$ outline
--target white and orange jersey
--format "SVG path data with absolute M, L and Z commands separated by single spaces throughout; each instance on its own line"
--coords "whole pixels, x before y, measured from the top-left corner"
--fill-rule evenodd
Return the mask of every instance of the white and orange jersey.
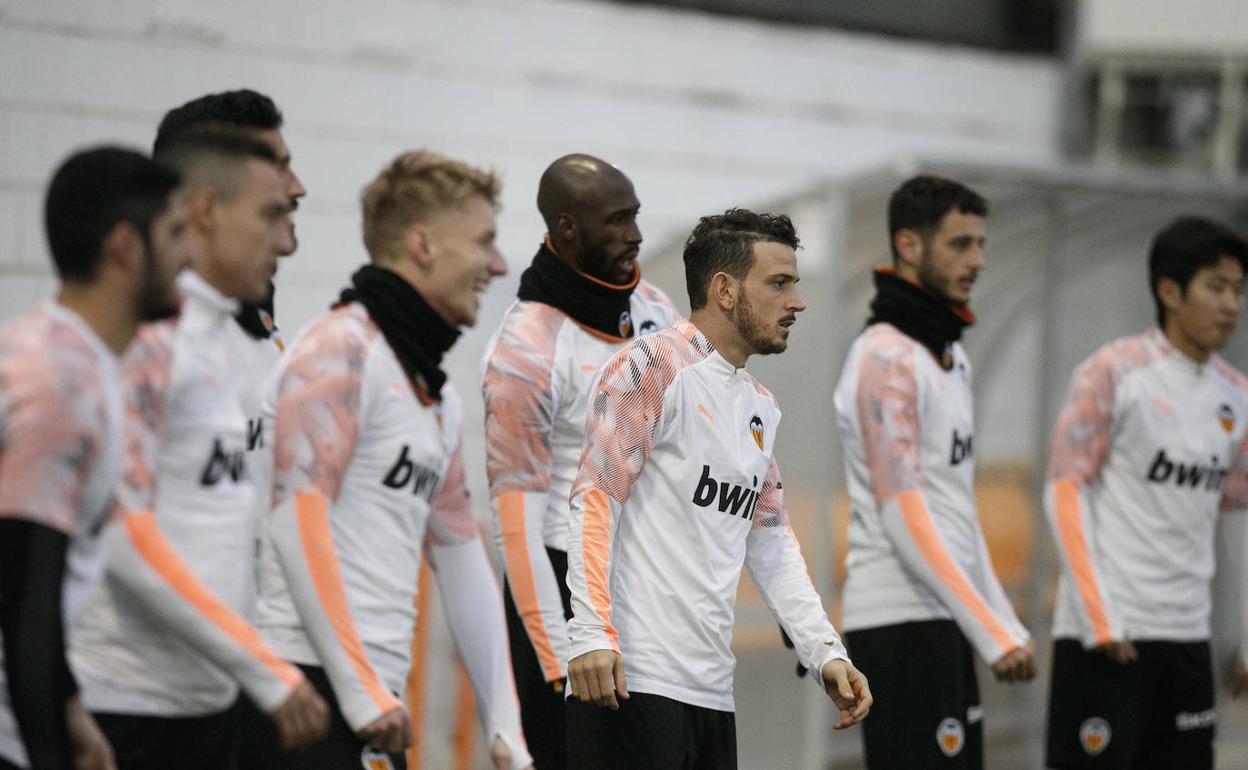
M 223 711 L 237 698 L 239 683 L 264 711 L 275 709 L 303 679 L 299 672 L 264 646 L 257 632 L 244 620 L 253 594 L 254 494 L 245 463 L 245 423 L 235 382 L 238 362 L 224 332 L 238 303 L 221 295 L 194 272 L 186 271 L 178 278 L 184 301 L 179 318 L 142 327 L 121 363 L 126 406 L 124 471 L 118 493 L 117 523 L 106 535 L 108 554 L 107 578 L 87 604 L 72 640 L 71 657 L 88 708 L 99 711 L 166 716 L 197 716 Z
M 1143 334 L 1118 340 L 1102 347 L 1077 368 L 1053 434 L 1044 503 L 1056 537 L 1063 567 L 1052 635 L 1079 639 L 1089 647 L 1117 639 L 1188 641 L 1208 639 L 1211 606 L 1210 583 L 1215 567 L 1215 526 L 1218 512 L 1248 508 L 1248 381 L 1217 355 L 1200 365 L 1176 350 L 1156 327 Z
M 568 499 L 583 447 L 589 388 L 599 368 L 628 342 L 586 327 L 555 307 L 533 301 L 517 301 L 509 308 L 485 355 L 482 387 L 485 407 L 487 462 L 495 542 L 504 563 L 515 603 L 548 681 L 564 678 L 567 659 L 567 630 L 559 587 L 544 548 L 567 551 Z M 639 281 L 630 301 L 631 320 L 639 335 L 667 328 L 678 314 L 665 294 L 646 281 Z
M 470 509 L 461 452 L 462 407 L 455 391 L 446 385 L 438 402 L 416 389 L 362 303 L 350 303 L 313 322 L 293 344 L 280 369 L 272 399 L 275 431 L 274 506 L 268 523 L 262 557 L 259 624 L 266 639 L 288 660 L 325 668 L 346 721 L 357 730 L 401 705 L 395 694 L 402 691 L 409 670 L 422 551 L 430 559 L 464 662 L 476 689 L 487 734 L 504 737 L 518 762 L 525 757 L 503 623 L 502 602 Z
M 833 398 L 843 447 L 851 512 L 842 626 L 849 631 L 934 619 L 953 619 L 984 661 L 991 664 L 1011 650 L 1024 645 L 1031 638 L 1014 611 L 992 567 L 975 505 L 971 366 L 960 344 L 952 344 L 953 367 L 946 371 L 928 349 L 890 324 L 870 325 L 852 344 Z
M 69 537 L 62 600 L 67 629 L 103 570 L 103 550 L 99 541 L 121 471 L 121 400 L 117 358 L 76 313 L 50 301 L 29 314 L 0 327 L 0 518 L 25 518 Z M 23 767 L 29 765 L 9 703 L 0 644 L 0 758 Z
M 571 659 L 600 648 L 621 652 L 629 690 L 659 695 L 700 707 L 733 712 L 734 656 L 730 647 L 735 600 L 742 567 L 746 566 L 765 601 L 796 645 L 800 660 L 815 673 L 833 659 L 846 659 L 845 650 L 812 585 L 783 505 L 782 482 L 772 453 L 781 413 L 773 397 L 743 369 L 733 368 L 689 321 L 679 317 L 669 329 L 634 340 L 607 363 L 591 390 L 584 451 L 572 490 L 568 561 L 574 615 L 569 625 Z

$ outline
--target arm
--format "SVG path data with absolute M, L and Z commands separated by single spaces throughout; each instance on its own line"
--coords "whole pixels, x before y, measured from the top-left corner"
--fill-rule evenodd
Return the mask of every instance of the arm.
M 432 502 L 433 508 L 426 548 L 459 655 L 473 684 L 477 706 L 488 745 L 500 740 L 507 746 L 513 770 L 532 765 L 522 733 L 519 706 L 515 690 L 501 595 L 471 514 L 465 485 L 461 450 L 457 448 L 452 458 L 445 482 Z
M 572 489 L 567 582 L 572 596 L 573 618 L 568 624 L 570 647 L 569 677 L 576 697 L 615 708 L 617 694 L 626 697 L 617 631 L 611 623 L 610 571 L 614 535 L 621 510 L 648 459 L 661 418 L 665 393 L 677 370 L 672 351 L 650 338 L 642 338 L 618 353 L 603 369 L 591 392 L 586 425 L 586 440 L 578 473 Z M 576 671 L 578 659 L 585 665 L 582 671 Z
M 304 680 L 296 668 L 278 658 L 262 641 L 252 626 L 218 599 L 187 566 L 161 530 L 154 511 L 156 485 L 155 472 L 169 394 L 172 352 L 159 336 L 163 329 L 144 329 L 132 345 L 123 364 L 125 407 L 123 434 L 126 453 L 122 480 L 118 490 L 117 524 L 108 529 L 104 538 L 108 562 L 108 577 L 119 591 L 130 595 L 143 610 L 232 675 L 265 712 L 275 712 Z
M 896 344 L 863 351 L 857 387 L 857 407 L 875 500 L 881 515 L 884 531 L 907 570 L 938 597 L 981 657 L 991 665 L 1029 642 L 1025 631 L 1013 616 L 995 611 L 968 575 L 950 553 L 933 520 L 922 489 L 922 471 L 919 459 L 920 437 L 917 382 L 914 371 L 913 350 L 909 344 Z
M 842 729 L 864 719 L 873 701 L 865 677 L 852 666 L 840 637 L 828 619 L 819 596 L 813 586 L 783 504 L 783 488 L 777 464 L 773 459 L 760 492 L 753 525 L 747 540 L 746 565 L 757 588 L 797 651 L 799 659 L 842 711 L 842 719 L 833 727 Z
M 62 611 L 62 585 L 69 538 L 66 534 L 35 523 L 26 516 L 10 519 L 7 514 L 0 521 L 0 634 L 3 638 L 3 655 L 10 703 L 26 750 L 35 770 L 72 767 L 66 712 L 67 701 L 78 692 L 66 659 Z
M 820 597 L 812 584 L 802 555 L 783 506 L 783 488 L 777 463 L 773 459 L 759 496 L 752 528 L 747 541 L 746 566 L 764 601 L 793 643 L 800 662 L 817 677 L 826 662 L 849 659 L 839 635 L 828 619 Z
M 556 404 L 552 368 L 555 330 L 534 307 L 510 312 L 488 357 L 482 383 L 485 413 L 487 468 L 494 527 L 513 601 L 548 682 L 559 682 L 566 676 L 563 668 L 568 658 L 567 627 L 558 579 L 545 550 L 543 537 L 544 517 L 549 501 L 552 458 L 550 445 Z
M 1112 370 L 1107 360 L 1099 355 L 1084 363 L 1076 370 L 1053 432 L 1044 496 L 1045 513 L 1053 531 L 1063 573 L 1075 590 L 1078 600 L 1075 606 L 1082 629 L 1081 639 L 1086 649 L 1124 640 L 1124 632 L 1101 579 L 1094 536 L 1094 521 L 1089 504 L 1087 490 L 1097 477 L 1109 451 L 1113 420 L 1115 391 Z
M 349 608 L 330 523 L 344 514 L 336 505 L 341 484 L 356 449 L 367 348 L 365 340 L 332 329 L 318 336 L 306 336 L 293 351 L 279 379 L 275 420 L 275 457 L 274 486 L 278 503 L 271 514 L 268 532 L 304 628 L 329 679 L 348 726 L 359 733 L 386 715 L 405 714 L 401 702 L 385 688 L 368 660 Z

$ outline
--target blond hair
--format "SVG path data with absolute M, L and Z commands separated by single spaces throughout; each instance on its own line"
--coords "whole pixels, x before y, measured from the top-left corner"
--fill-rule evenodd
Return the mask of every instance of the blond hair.
M 395 258 L 404 232 L 413 224 L 426 221 L 432 215 L 443 210 L 458 208 L 475 196 L 479 196 L 492 206 L 496 206 L 501 185 L 497 175 L 433 153 L 421 150 L 402 153 L 384 167 L 362 191 L 363 235 L 366 248 L 374 261 L 389 261 Z

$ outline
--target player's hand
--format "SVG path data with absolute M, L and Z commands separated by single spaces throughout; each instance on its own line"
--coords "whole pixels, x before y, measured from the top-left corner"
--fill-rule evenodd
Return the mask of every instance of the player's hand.
M 410 745 L 412 730 L 409 716 L 405 708 L 400 706 L 375 720 L 357 731 L 357 735 L 374 749 L 390 754 L 396 754 L 402 752 Z
M 288 750 L 305 746 L 320 740 L 326 733 L 328 725 L 328 708 L 325 702 L 306 679 L 298 685 L 292 693 L 270 716 L 275 723 L 282 748 Z
M 1116 664 L 1125 665 L 1138 659 L 1138 653 L 1129 639 L 1121 639 L 1108 642 L 1092 648 L 1094 652 L 1103 655 Z
M 75 695 L 66 702 L 66 719 L 72 751 L 75 770 L 116 770 L 116 763 L 112 748 L 107 739 L 83 704 L 79 696 Z
M 866 717 L 873 702 L 866 677 L 846 660 L 833 660 L 824 665 L 821 672 L 826 692 L 840 711 L 841 719 L 832 727 L 836 730 L 844 729 L 859 722 Z
M 1237 698 L 1245 692 L 1248 692 L 1248 666 L 1246 666 L 1242 657 L 1237 654 L 1232 668 L 1231 681 L 1231 693 L 1233 698 Z
M 512 766 L 512 756 L 510 748 L 501 736 L 496 735 L 491 743 L 489 755 L 493 767 L 497 770 L 511 770 Z M 530 764 L 521 770 L 533 770 L 534 766 Z
M 613 650 L 593 650 L 570 661 L 568 668 L 568 678 L 572 684 L 573 696 L 581 700 L 618 711 L 619 705 L 617 698 L 626 700 L 630 697 L 626 687 L 622 657 Z
M 1037 669 L 1033 649 L 1033 643 L 1029 640 L 1025 646 L 1016 648 L 1008 652 L 994 663 L 991 667 L 992 672 L 998 681 L 1010 683 L 1027 681 L 1036 677 Z

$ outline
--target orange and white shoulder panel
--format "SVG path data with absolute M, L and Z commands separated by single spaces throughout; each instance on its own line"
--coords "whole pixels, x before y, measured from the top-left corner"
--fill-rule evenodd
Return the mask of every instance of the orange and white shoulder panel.
M 117 524 L 107 531 L 108 580 L 92 597 L 76 629 L 71 657 L 82 682 L 84 700 L 91 709 L 170 716 L 194 716 L 226 708 L 236 698 L 239 685 L 265 710 L 276 708 L 303 679 L 296 668 L 277 658 L 246 619 L 254 572 L 240 568 L 252 555 L 253 491 L 244 466 L 244 422 L 232 377 L 230 349 L 223 331 L 236 306 L 191 273 L 179 279 L 185 297 L 179 318 L 143 327 L 122 361 L 125 459 L 116 512 Z
M 629 340 L 609 337 L 583 327 L 554 307 L 536 302 L 518 301 L 512 305 L 486 351 L 482 386 L 485 409 L 487 465 L 496 546 L 503 559 L 511 593 L 548 682 L 563 678 L 567 657 L 567 633 L 558 583 L 544 548 L 567 549 L 567 500 L 582 449 L 589 388 L 598 369 Z M 631 315 L 638 334 L 666 329 L 677 314 L 669 299 L 655 287 L 641 280 L 632 297 Z
M 1088 647 L 1123 638 L 1186 640 L 1208 638 L 1210 610 L 1209 584 L 1214 568 L 1214 535 L 1218 511 L 1242 510 L 1248 503 L 1248 388 L 1242 375 L 1216 356 L 1203 366 L 1183 357 L 1156 328 L 1143 334 L 1114 341 L 1099 349 L 1076 368 L 1053 433 L 1044 502 L 1063 566 L 1054 623 L 1054 636 L 1078 638 Z
M 811 585 L 783 509 L 782 486 L 772 451 L 780 414 L 773 398 L 746 373 L 728 363 L 687 320 L 679 319 L 667 330 L 633 341 L 604 366 L 593 388 L 580 469 L 572 491 L 568 584 L 572 592 L 574 616 L 569 625 L 571 658 L 595 649 L 613 649 L 623 654 L 629 690 L 656 694 L 707 708 L 733 711 L 731 633 L 734 617 L 735 587 L 745 566 L 779 620 L 794 635 L 805 663 L 815 669 L 845 652 Z
M 104 568 L 100 536 L 120 473 L 121 440 L 120 423 L 121 408 L 117 358 L 78 316 L 63 306 L 50 302 L 0 328 L 0 435 L 5 436 L 0 452 L 0 518 L 23 518 L 69 536 L 63 604 L 71 621 Z M 0 667 L 0 756 L 21 767 L 29 762 L 8 703 L 4 672 Z
M 1026 643 L 1030 636 L 1016 616 L 992 568 L 976 511 L 973 489 L 973 413 L 970 365 L 960 345 L 953 345 L 953 365 L 947 371 L 925 347 L 888 324 L 872 324 L 852 345 L 833 397 L 841 433 L 852 509 L 843 624 L 849 630 L 938 618 L 952 618 L 987 663 Z

